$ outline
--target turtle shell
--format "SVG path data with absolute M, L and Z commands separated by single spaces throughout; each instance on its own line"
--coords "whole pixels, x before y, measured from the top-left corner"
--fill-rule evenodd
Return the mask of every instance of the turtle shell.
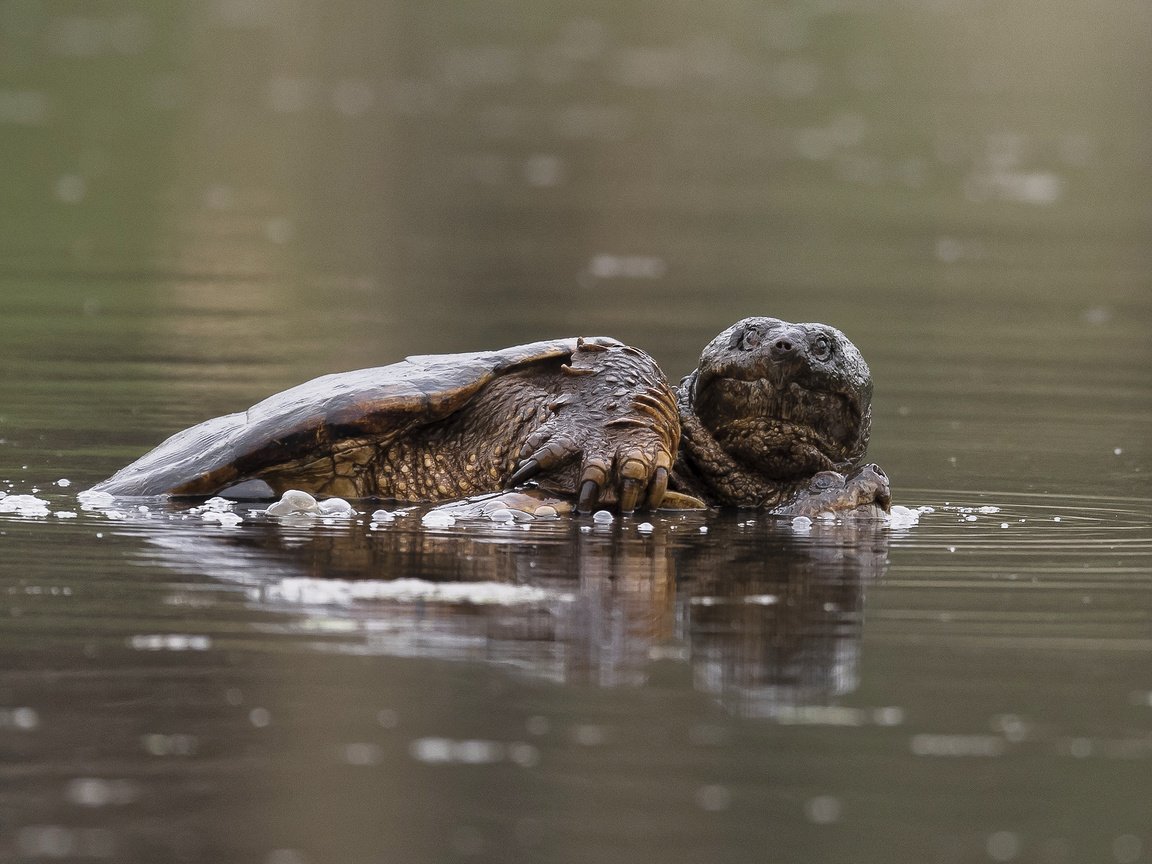
M 461 408 L 495 378 L 536 365 L 562 362 L 576 350 L 577 338 L 536 342 L 497 351 L 440 355 L 417 355 L 391 365 L 322 376 L 265 399 L 247 410 L 209 420 L 176 434 L 92 489 L 119 496 L 208 495 L 294 460 L 325 457 L 345 441 L 369 436 L 383 444 L 440 420 Z M 613 339 L 595 339 L 603 345 L 620 345 Z

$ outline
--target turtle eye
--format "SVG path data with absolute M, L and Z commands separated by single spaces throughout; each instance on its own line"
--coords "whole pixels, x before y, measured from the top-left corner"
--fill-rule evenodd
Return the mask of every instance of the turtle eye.
M 809 484 L 810 488 L 821 490 L 844 486 L 843 477 L 835 472 L 829 471 L 823 471 L 813 475 Z
M 828 360 L 832 353 L 832 344 L 830 339 L 824 335 L 820 335 L 811 343 L 811 354 L 816 360 L 823 361 Z
M 762 338 L 760 333 L 754 327 L 748 326 L 738 330 L 733 334 L 729 344 L 729 349 L 738 349 L 746 351 L 754 349 L 760 345 Z

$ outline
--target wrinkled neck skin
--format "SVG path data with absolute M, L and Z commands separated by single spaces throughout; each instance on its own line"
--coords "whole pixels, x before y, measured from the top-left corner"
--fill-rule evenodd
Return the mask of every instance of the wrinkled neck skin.
M 811 476 L 823 470 L 847 471 L 863 456 L 864 446 L 847 459 L 836 462 L 808 447 L 804 447 L 803 468 L 798 471 L 794 466 L 772 477 L 760 463 L 752 443 L 763 430 L 758 429 L 754 420 L 746 424 L 735 423 L 715 432 L 706 426 L 695 409 L 694 396 L 699 370 L 682 380 L 677 392 L 677 402 L 681 423 L 680 449 L 672 484 L 679 491 L 694 495 L 714 505 L 752 507 L 771 509 L 789 502 L 807 487 Z M 866 445 L 866 432 L 861 443 Z
M 698 497 L 710 504 L 726 506 L 774 507 L 790 499 L 804 486 L 803 481 L 784 485 L 742 465 L 725 450 L 696 414 L 692 406 L 694 387 L 698 373 L 694 371 L 682 381 L 677 391 L 677 402 L 681 423 L 680 451 L 673 478 L 673 485 L 678 490 Z

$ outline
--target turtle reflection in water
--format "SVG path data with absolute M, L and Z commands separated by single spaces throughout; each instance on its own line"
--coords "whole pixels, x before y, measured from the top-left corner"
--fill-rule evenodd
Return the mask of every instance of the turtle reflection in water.
M 705 347 L 698 368 L 673 388 L 649 354 L 608 338 L 561 339 L 481 353 L 417 356 L 389 366 L 324 376 L 266 399 L 249 410 L 209 420 L 176 435 L 94 488 L 118 496 L 210 496 L 256 480 L 266 495 L 297 488 L 321 496 L 441 501 L 528 487 L 528 501 L 575 501 L 576 509 L 696 508 L 708 505 L 751 506 L 791 516 L 836 510 L 889 508 L 888 479 L 875 464 L 853 469 L 864 455 L 870 432 L 871 373 L 857 349 L 838 329 L 822 324 L 792 324 L 772 318 L 745 318 L 720 334 Z
M 857 688 L 867 591 L 886 574 L 890 533 L 877 521 L 852 519 L 817 524 L 808 535 L 779 520 L 685 514 L 645 536 L 623 531 L 583 533 L 579 525 L 561 520 L 534 524 L 526 534 L 478 525 L 469 530 L 443 533 L 421 530 L 418 519 L 401 519 L 387 530 L 368 532 L 344 524 L 297 533 L 276 530 L 206 531 L 186 521 L 144 532 L 140 553 L 151 566 L 162 566 L 183 583 L 190 576 L 224 584 L 237 583 L 259 610 L 285 615 L 283 637 L 302 643 L 335 636 L 361 653 L 510 665 L 519 680 L 546 680 L 569 685 L 691 687 L 714 697 L 730 711 L 746 716 L 782 716 L 807 706 L 830 705 Z M 708 521 L 707 535 L 691 529 Z

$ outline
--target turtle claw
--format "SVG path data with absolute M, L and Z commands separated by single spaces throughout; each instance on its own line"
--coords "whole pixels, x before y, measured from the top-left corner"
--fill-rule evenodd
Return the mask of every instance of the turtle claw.
M 657 468 L 649 485 L 647 497 L 647 506 L 651 509 L 655 509 L 659 508 L 667 493 L 669 479 L 668 470 L 662 466 Z
M 574 459 L 580 452 L 576 444 L 566 437 L 561 437 L 549 440 L 547 435 L 537 433 L 529 437 L 520 453 L 522 461 L 505 484 L 510 487 L 520 485 L 539 474 L 562 466 Z
M 648 467 L 644 458 L 644 454 L 637 448 L 632 448 L 626 452 L 618 462 L 619 490 L 619 510 L 623 513 L 629 513 L 635 510 L 649 475 Z
M 577 512 L 583 513 L 589 512 L 596 507 L 599 502 L 602 492 L 609 475 L 609 467 L 597 459 L 592 459 L 586 463 L 581 474 L 577 505 Z
M 665 497 L 681 429 L 673 391 L 650 357 L 642 352 L 626 350 L 616 342 L 586 340 L 572 354 L 547 406 L 550 412 L 519 444 L 519 453 L 508 483 L 515 485 L 531 479 L 545 492 L 575 497 L 577 512 L 587 513 L 602 506 L 629 513 L 640 507 L 658 507 Z
M 621 485 L 619 503 L 619 509 L 621 513 L 630 513 L 635 510 L 643 487 L 639 480 L 631 478 L 626 478 Z
M 599 499 L 600 491 L 600 486 L 594 479 L 584 480 L 580 488 L 576 509 L 576 513 L 588 513 L 595 509 Z
M 506 486 L 513 487 L 523 484 L 538 474 L 541 470 L 540 463 L 535 459 L 529 459 L 522 462 L 507 482 Z

